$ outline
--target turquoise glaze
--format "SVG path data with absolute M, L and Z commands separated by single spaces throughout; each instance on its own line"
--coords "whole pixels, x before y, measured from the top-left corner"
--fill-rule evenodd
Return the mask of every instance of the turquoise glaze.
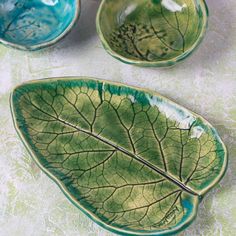
M 16 0 L 0 0 L 0 42 L 7 45 L 26 50 L 34 50 L 48 46 L 60 40 L 72 27 L 79 16 L 80 8 L 80 0 Z

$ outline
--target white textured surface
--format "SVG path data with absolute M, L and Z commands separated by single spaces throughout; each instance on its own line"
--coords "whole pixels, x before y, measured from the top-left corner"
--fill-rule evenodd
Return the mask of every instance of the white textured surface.
M 0 46 L 0 123 L 0 236 L 7 236 L 94 236 L 109 236 L 113 235 L 95 224 L 69 202 L 56 185 L 44 174 L 34 164 L 18 138 L 12 124 L 9 106 L 9 95 L 14 86 L 28 80 L 59 76 L 75 76 L 84 75 L 109 80 L 122 82 L 127 84 L 155 90 L 205 117 L 217 128 L 228 148 L 230 161 L 228 171 L 225 177 L 218 186 L 210 193 L 206 197 L 200 205 L 199 214 L 195 222 L 185 231 L 180 235 L 191 236 L 232 236 L 236 235 L 236 105 L 236 0 L 207 0 L 210 12 L 209 29 L 205 38 L 199 49 L 188 59 L 182 63 L 170 69 L 151 69 L 139 68 L 124 64 L 112 58 L 104 51 L 97 37 L 94 20 L 99 1 L 91 0 L 83 0 L 82 5 L 82 14 L 77 26 L 67 38 L 52 48 L 33 53 L 21 52 Z

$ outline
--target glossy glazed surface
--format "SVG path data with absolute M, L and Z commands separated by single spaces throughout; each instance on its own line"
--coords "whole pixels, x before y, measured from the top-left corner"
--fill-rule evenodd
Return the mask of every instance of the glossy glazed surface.
M 145 91 L 120 84 L 116 84 L 84 78 L 58 79 L 37 81 L 22 85 L 14 90 L 11 103 L 14 121 L 17 131 L 37 164 L 58 184 L 70 200 L 91 218 L 104 227 L 116 233 L 135 235 L 164 235 L 178 232 L 190 224 L 196 215 L 199 202 L 202 198 L 222 177 L 226 169 L 227 162 L 226 149 L 214 128 L 204 119 L 156 93 Z
M 207 9 L 203 0 L 133 0 L 135 1 L 125 0 L 116 1 L 110 0 L 103 0 L 97 18 L 97 28 L 103 44 L 107 51 L 112 55 L 125 62 L 142 66 L 167 66 L 172 65 L 188 56 L 198 45 L 202 39 L 206 30 L 207 20 Z
M 66 34 L 75 22 L 79 14 L 79 0 L 36 0 L 32 1 L 28 0 L 4 0 L 0 2 L 0 41 L 5 44 L 23 49 L 37 49 L 51 44 L 57 41 Z

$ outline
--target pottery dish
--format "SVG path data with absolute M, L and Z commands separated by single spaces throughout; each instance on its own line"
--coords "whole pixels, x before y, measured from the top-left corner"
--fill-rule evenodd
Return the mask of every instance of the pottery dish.
M 79 16 L 80 10 L 80 0 L 33 0 L 35 1 L 27 0 L 2 0 L 0 3 L 0 42 L 6 45 L 25 50 L 34 50 L 49 46 L 55 43 L 67 34 L 75 23 Z
M 142 66 L 149 66 L 162 67 L 171 66 L 184 59 L 193 52 L 202 40 L 206 30 L 208 14 L 207 7 L 204 0 L 121 0 L 117 1 L 111 0 L 103 0 L 100 6 L 97 16 L 97 30 L 101 40 L 107 52 L 116 58 L 126 63 Z
M 17 132 L 31 155 L 40 168 L 58 184 L 70 201 L 101 226 L 113 232 L 125 235 L 165 235 L 174 234 L 186 228 L 196 217 L 198 207 L 205 194 L 218 183 L 225 173 L 227 165 L 227 158 L 226 149 L 217 132 L 205 119 L 160 95 L 155 92 L 89 78 L 73 78 L 49 79 L 26 83 L 16 88 L 11 96 L 11 105 L 14 122 Z

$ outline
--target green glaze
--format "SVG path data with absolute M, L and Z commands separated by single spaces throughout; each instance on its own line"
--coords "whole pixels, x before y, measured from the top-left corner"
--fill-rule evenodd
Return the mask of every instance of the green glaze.
M 97 15 L 97 29 L 102 42 L 106 50 L 114 57 L 126 63 L 142 66 L 155 66 L 160 67 L 173 65 L 177 62 L 182 60 L 192 53 L 195 48 L 199 45 L 206 31 L 208 11 L 204 0 L 122 0 L 118 1 L 110 0 L 103 0 Z
M 92 219 L 100 225 L 113 232 L 126 235 L 167 235 L 179 232 L 191 223 L 196 216 L 199 203 L 204 195 L 223 177 L 227 164 L 226 149 L 216 131 L 208 122 L 198 115 L 172 102 L 156 93 L 122 85 L 82 77 L 84 78 L 73 78 L 49 79 L 26 83 L 16 88 L 11 97 L 11 106 L 15 126 L 18 133 L 37 164 L 57 183 L 69 199 Z

